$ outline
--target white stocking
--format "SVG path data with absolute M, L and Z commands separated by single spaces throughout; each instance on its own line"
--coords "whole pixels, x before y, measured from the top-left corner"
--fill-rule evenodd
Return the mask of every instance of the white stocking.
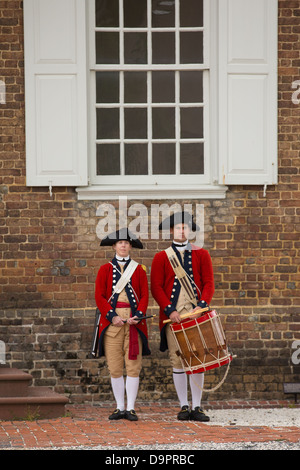
M 139 377 L 131 377 L 127 376 L 126 383 L 127 406 L 127 411 L 134 410 L 135 408 L 135 401 L 137 396 L 139 385 Z
M 181 407 L 187 405 L 188 405 L 187 390 L 187 377 L 185 371 L 182 369 L 177 369 L 173 368 L 173 380 L 174 384 L 180 404 Z
M 195 407 L 201 407 L 202 391 L 204 383 L 204 373 L 195 373 L 197 374 L 192 374 L 189 376 L 189 380 L 192 397 L 192 409 L 195 409 Z
M 111 378 L 111 381 L 113 392 L 116 402 L 117 409 L 124 411 L 124 379 L 122 375 L 121 377 L 117 378 Z

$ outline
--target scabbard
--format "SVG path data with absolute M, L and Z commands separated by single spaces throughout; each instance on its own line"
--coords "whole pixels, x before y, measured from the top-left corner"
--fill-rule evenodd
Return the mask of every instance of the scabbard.
M 90 354 L 91 357 L 94 358 L 97 356 L 98 345 L 99 341 L 99 329 L 101 313 L 97 307 L 95 315 L 94 330 L 93 328 L 92 342 Z

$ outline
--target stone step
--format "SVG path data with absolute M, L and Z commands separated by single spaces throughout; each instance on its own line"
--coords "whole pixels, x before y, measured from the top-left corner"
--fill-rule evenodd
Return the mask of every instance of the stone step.
M 67 398 L 53 391 L 48 387 L 35 387 L 31 386 L 32 380 L 32 375 L 16 368 L 0 367 L 0 420 L 29 419 L 35 419 L 56 418 L 65 415 L 65 406 L 68 402 Z
M 0 397 L 23 397 L 28 395 L 28 388 L 32 381 L 32 375 L 15 368 L 0 367 Z
M 65 406 L 68 402 L 67 398 L 53 391 L 47 387 L 29 387 L 27 396 L 17 397 L 0 397 L 0 420 L 14 420 L 18 419 L 27 420 L 47 419 L 60 417 L 65 414 Z

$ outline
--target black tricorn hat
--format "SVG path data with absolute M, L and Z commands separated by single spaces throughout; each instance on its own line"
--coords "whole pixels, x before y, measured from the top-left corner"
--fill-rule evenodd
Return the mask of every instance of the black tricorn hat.
M 175 213 L 163 220 L 159 226 L 159 230 L 164 230 L 169 229 L 173 227 L 178 224 L 186 224 L 194 231 L 196 231 L 200 230 L 199 226 L 193 221 L 193 217 L 190 213 L 183 211 Z
M 112 233 L 106 237 L 101 241 L 100 246 L 111 246 L 115 244 L 117 242 L 123 240 L 129 241 L 133 248 L 143 249 L 143 246 L 140 240 L 134 235 L 126 228 L 121 228 L 123 229 L 117 230 L 118 231 Z

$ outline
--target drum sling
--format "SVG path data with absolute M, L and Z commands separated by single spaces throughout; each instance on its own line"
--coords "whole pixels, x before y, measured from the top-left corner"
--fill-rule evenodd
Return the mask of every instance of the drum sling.
M 192 305 L 197 306 L 197 300 L 195 296 L 193 288 L 187 273 L 186 272 L 179 261 L 177 256 L 175 252 L 172 247 L 165 250 L 169 260 L 172 268 L 179 281 L 181 286 L 184 290 L 188 299 Z

